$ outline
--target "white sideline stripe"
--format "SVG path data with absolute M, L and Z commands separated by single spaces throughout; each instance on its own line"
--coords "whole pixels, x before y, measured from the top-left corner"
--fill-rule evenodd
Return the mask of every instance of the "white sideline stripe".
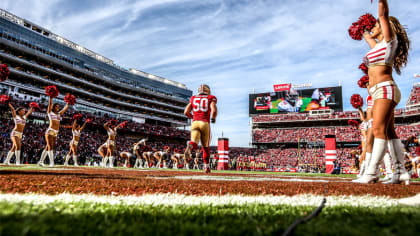
M 75 194 L 68 194 L 65 193 L 57 195 L 31 194 L 0 194 L 0 202 L 17 203 L 23 202 L 36 205 L 49 204 L 56 202 L 65 204 L 81 202 L 88 203 L 98 203 L 114 205 L 148 205 L 161 206 L 184 205 L 238 205 L 257 204 L 280 205 L 303 206 L 318 206 L 321 202 L 324 196 L 314 195 L 276 196 L 270 195 L 250 196 L 236 195 L 200 196 L 176 194 L 147 194 L 139 196 L 110 196 L 86 194 L 79 195 Z M 326 206 L 346 206 L 369 207 L 386 207 L 398 205 L 403 199 L 394 199 L 387 197 L 359 196 L 328 196 Z M 420 204 L 418 200 L 416 204 Z
M 184 176 L 162 177 L 148 177 L 146 178 L 159 179 L 170 179 L 191 180 L 203 180 L 224 181 L 270 181 L 291 182 L 318 182 L 322 183 L 335 182 L 344 182 L 348 183 L 350 181 L 339 180 L 335 180 L 315 179 L 295 178 L 297 177 L 289 178 L 274 178 L 254 177 L 232 176 L 211 176 L 198 175 L 194 176 Z
M 219 149 L 218 153 L 221 154 L 229 154 L 229 151 L 220 151 Z
M 325 153 L 328 154 L 337 154 L 337 151 L 335 150 L 326 150 Z

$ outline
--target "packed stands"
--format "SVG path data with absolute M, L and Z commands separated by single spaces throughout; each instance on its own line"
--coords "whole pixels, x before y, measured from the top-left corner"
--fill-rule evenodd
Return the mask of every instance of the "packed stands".
M 346 126 L 342 127 L 332 126 L 334 127 L 318 127 L 302 128 L 298 128 L 270 129 L 255 129 L 253 135 L 253 143 L 286 143 L 309 142 L 323 142 L 325 135 L 336 135 L 337 142 L 359 142 L 361 135 L 359 130 L 354 128 L 350 126 Z M 397 126 L 397 134 L 399 134 L 400 138 L 404 140 L 411 136 L 417 136 L 420 132 L 420 124 L 415 124 L 413 125 L 401 125 Z

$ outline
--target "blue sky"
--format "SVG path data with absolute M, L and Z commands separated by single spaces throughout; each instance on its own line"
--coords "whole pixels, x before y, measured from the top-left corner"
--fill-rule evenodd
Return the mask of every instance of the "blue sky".
M 184 83 L 195 92 L 200 83 L 206 83 L 210 85 L 214 94 L 218 97 L 219 117 L 216 125 L 212 127 L 213 145 L 223 131 L 225 137 L 229 137 L 231 146 L 248 146 L 250 141 L 250 130 L 248 112 L 248 95 L 254 88 L 256 92 L 273 91 L 273 84 L 288 82 L 298 84 L 310 82 L 317 87 L 343 85 L 344 109 L 350 111 L 349 97 L 354 93 L 359 93 L 365 97 L 367 93 L 357 87 L 356 82 L 363 75 L 357 68 L 368 48 L 367 44 L 350 39 L 347 32 L 348 27 L 361 15 L 367 12 L 377 15 L 377 4 L 371 5 L 369 0 L 223 0 L 146 0 L 142 1 L 72 0 L 1 0 L 0 7 L 29 20 L 111 59 L 121 66 L 128 68 L 134 68 Z M 390 0 L 390 14 L 399 18 L 402 24 L 407 26 L 412 45 L 409 64 L 400 76 L 394 76 L 402 91 L 403 95 L 400 107 L 404 106 L 412 85 L 416 80 L 412 77 L 416 73 L 420 73 L 420 13 L 420 0 Z

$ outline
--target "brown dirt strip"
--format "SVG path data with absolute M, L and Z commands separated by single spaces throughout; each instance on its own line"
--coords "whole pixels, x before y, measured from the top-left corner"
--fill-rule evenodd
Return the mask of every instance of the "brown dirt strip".
M 53 170 L 0 170 L 0 192 L 7 193 L 33 193 L 58 194 L 63 192 L 76 194 L 87 193 L 106 195 L 141 195 L 147 193 L 175 193 L 191 195 L 204 195 L 233 194 L 256 195 L 266 194 L 279 195 L 313 194 L 322 195 L 327 191 L 326 195 L 358 195 L 387 196 L 398 198 L 413 196 L 420 192 L 420 183 L 412 183 L 408 186 L 400 185 L 368 184 L 370 185 L 355 184 L 350 182 L 331 182 L 327 183 L 311 182 L 256 181 L 188 180 L 170 179 L 157 179 L 152 177 L 168 177 L 179 176 L 204 175 L 204 173 L 179 171 L 132 171 L 89 168 Z M 236 175 L 232 174 L 215 173 L 210 175 L 221 176 L 228 176 L 255 177 L 254 173 L 248 176 L 243 174 Z M 301 179 L 312 179 L 309 177 L 295 177 Z M 325 177 L 326 180 L 334 180 L 334 178 Z M 265 177 L 263 174 L 257 177 Z M 289 180 L 290 177 L 282 177 Z M 273 178 L 273 175 L 266 178 Z M 311 178 L 319 180 L 321 178 Z M 274 176 L 279 178 L 283 176 Z

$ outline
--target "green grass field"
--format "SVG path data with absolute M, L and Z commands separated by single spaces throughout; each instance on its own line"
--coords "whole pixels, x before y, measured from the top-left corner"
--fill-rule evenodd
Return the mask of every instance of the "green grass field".
M 36 205 L 25 203 L 14 203 L 0 202 L 0 235 L 119 235 L 123 234 L 138 235 L 278 235 L 297 219 L 312 212 L 316 207 L 298 207 L 286 205 L 252 205 L 234 206 L 230 205 L 213 207 L 208 205 L 194 206 L 158 206 L 142 205 L 134 206 L 87 203 L 67 204 L 56 202 L 45 205 Z M 420 230 L 420 207 L 406 207 L 370 208 L 348 207 L 326 207 L 320 215 L 308 223 L 300 225 L 295 231 L 296 235 L 417 235 Z

